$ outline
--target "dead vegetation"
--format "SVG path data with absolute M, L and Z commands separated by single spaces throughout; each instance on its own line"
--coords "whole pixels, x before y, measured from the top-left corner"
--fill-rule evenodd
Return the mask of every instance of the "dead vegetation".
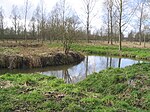
M 139 43 L 140 42 L 132 42 L 126 41 L 122 41 L 122 46 L 125 47 L 134 48 L 150 48 L 150 42 L 147 42 L 145 46 L 146 47 L 144 47 L 144 43 L 143 42 L 140 46 Z M 91 41 L 91 43 L 85 43 L 83 44 L 96 45 L 101 45 L 112 46 L 110 43 L 109 45 L 107 41 Z M 113 45 L 119 46 L 119 43 L 118 42 L 114 42 Z
M 41 47 L 42 45 L 43 44 L 35 43 L 10 43 L 12 44 L 6 43 L 1 43 L 0 46 L 3 47 L 32 47 L 36 48 L 37 47 Z
M 0 52 L 0 68 L 7 68 L 11 69 L 22 68 L 36 68 L 49 66 L 53 66 L 69 64 L 77 63 L 84 59 L 84 57 L 82 54 L 74 52 L 70 52 L 67 54 L 63 53 L 61 48 L 56 48 L 58 47 L 52 48 L 48 47 L 47 45 L 43 45 L 33 44 L 27 46 L 25 45 L 18 46 L 18 44 L 12 43 L 14 44 L 5 45 L 5 47 L 1 47 Z
M 3 68 L 15 69 L 18 68 L 36 68 L 40 67 L 53 66 L 69 64 L 77 63 L 84 59 L 84 56 L 78 53 L 72 52 L 70 52 L 67 54 L 60 52 L 59 52 L 55 54 L 50 54 L 48 53 L 43 55 L 39 55 L 33 56 L 34 55 L 18 56 L 20 55 L 12 56 L 8 56 L 4 55 L 0 57 L 0 67 Z
M 9 81 L 0 81 L 0 88 L 6 88 L 13 87 L 13 84 Z

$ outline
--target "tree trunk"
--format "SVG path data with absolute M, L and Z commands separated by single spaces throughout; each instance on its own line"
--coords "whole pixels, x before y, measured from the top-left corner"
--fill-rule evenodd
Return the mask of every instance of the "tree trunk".
M 146 46 L 146 38 L 144 34 L 144 49 Z
M 25 17 L 24 30 L 24 35 L 25 41 L 27 41 L 27 37 L 26 24 L 27 19 L 28 7 L 28 0 L 26 0 L 25 13 Z
M 142 26 L 143 14 L 143 5 L 145 4 L 142 3 L 141 11 L 140 20 L 139 33 L 139 45 L 141 45 L 142 41 Z
M 110 22 L 109 18 L 110 18 L 109 14 L 110 12 L 108 8 L 108 36 L 107 34 L 108 38 L 107 36 L 108 44 L 110 43 Z
M 123 11 L 122 6 L 122 0 L 120 0 L 120 10 L 119 23 L 119 51 L 123 50 L 122 49 L 122 9 Z
M 110 25 L 111 31 L 111 35 L 110 40 L 111 38 L 110 42 L 111 40 L 111 46 L 113 43 L 113 17 L 112 13 L 113 9 L 112 10 L 113 6 L 113 2 L 111 0 L 110 9 L 110 20 L 111 24 L 110 22 L 111 27 Z
M 89 4 L 87 4 L 87 41 L 89 44 L 89 13 L 90 15 L 89 8 Z

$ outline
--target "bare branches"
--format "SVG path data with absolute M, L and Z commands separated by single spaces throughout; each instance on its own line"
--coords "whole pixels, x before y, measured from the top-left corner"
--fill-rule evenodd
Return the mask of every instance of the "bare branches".
M 18 23 L 19 25 L 19 21 L 21 18 L 19 12 L 18 6 L 14 5 L 13 4 L 11 14 L 10 18 L 12 18 L 12 23 L 14 26 L 15 33 L 14 31 L 15 35 L 17 34 L 17 27 L 19 27 Z
M 86 15 L 86 25 L 87 39 L 88 44 L 89 42 L 90 28 L 90 24 L 92 20 L 90 17 L 91 17 L 91 13 L 92 13 L 96 4 L 96 1 L 98 0 L 82 0 L 83 2 L 83 9 Z M 94 14 L 94 16 L 95 16 L 95 15 Z
M 24 29 L 25 40 L 27 40 L 27 34 L 26 31 L 27 33 L 26 28 L 26 24 L 28 11 L 28 0 L 26 0 L 25 5 L 25 16 Z
M 0 7 L 0 34 L 3 38 L 4 34 L 4 12 L 2 7 Z

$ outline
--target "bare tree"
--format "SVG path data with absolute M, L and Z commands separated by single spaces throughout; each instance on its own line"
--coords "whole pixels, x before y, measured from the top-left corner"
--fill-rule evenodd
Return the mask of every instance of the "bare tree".
M 4 12 L 2 7 L 0 7 L 0 35 L 3 39 L 4 37 Z
M 141 3 L 139 9 L 140 7 L 140 16 L 139 20 L 140 18 L 139 23 L 139 42 L 141 46 L 142 36 L 142 27 L 143 15 L 144 6 L 144 2 Z
M 29 1 L 27 0 L 25 2 L 25 15 L 23 16 L 25 16 L 24 20 L 25 18 L 24 23 L 24 33 L 25 39 L 27 42 L 27 27 L 26 29 L 27 19 L 29 7 Z
M 131 1 L 125 0 L 115 0 L 115 6 L 117 10 L 116 15 L 116 16 L 118 19 L 119 33 L 119 51 L 123 50 L 122 49 L 122 39 L 123 33 L 128 26 L 130 21 L 131 21 L 132 18 L 135 13 L 135 12 L 137 8 L 137 6 L 135 6 L 134 2 L 136 1 L 132 0 L 129 0 Z
M 38 5 L 35 10 L 34 13 L 36 21 L 36 25 L 37 23 L 36 27 L 37 31 L 37 36 L 39 42 L 40 39 L 40 21 L 41 23 L 40 17 L 41 19 L 40 12 L 40 6 Z
M 142 25 L 143 27 L 145 22 L 148 18 L 148 15 L 146 9 L 147 8 L 146 5 L 146 0 L 138 0 L 138 4 L 139 8 L 138 6 L 138 12 L 136 12 L 140 14 L 140 16 L 138 16 L 139 22 L 139 43 L 141 46 L 142 40 Z
M 57 2 L 54 8 L 51 13 L 49 24 L 50 28 L 52 32 L 53 30 L 52 34 L 57 35 L 53 33 L 55 33 L 56 32 L 57 34 L 58 35 L 57 38 L 60 37 L 62 37 L 58 39 L 61 40 L 61 41 L 63 45 L 64 52 L 67 54 L 69 53 L 70 47 L 74 40 L 76 30 L 78 29 L 79 19 L 78 17 L 67 3 L 66 0 L 62 0 L 58 2 Z
M 86 15 L 86 19 L 87 17 L 86 22 L 86 26 L 87 40 L 88 44 L 89 42 L 90 30 L 90 26 L 92 18 L 91 15 L 92 17 L 91 13 L 92 15 L 94 8 L 96 4 L 96 1 L 98 0 L 81 0 L 83 1 L 84 11 Z M 95 15 L 94 14 L 94 16 L 95 16 Z
M 46 22 L 45 17 L 45 13 L 44 9 L 45 11 L 44 6 L 44 1 L 42 0 L 40 0 L 41 8 L 41 23 L 40 21 L 41 25 L 41 28 L 40 29 L 41 33 L 42 43 L 45 39 L 46 41 L 45 36 L 45 24 Z
M 144 39 L 144 47 L 146 47 L 146 38 L 149 37 L 150 28 L 149 25 L 144 25 L 143 33 Z
M 124 1 L 120 0 L 119 5 L 119 49 L 121 52 L 122 48 L 122 22 L 123 8 L 123 2 Z
M 31 34 L 34 39 L 36 35 L 36 20 L 34 16 L 35 15 L 33 15 L 30 21 L 29 25 L 31 29 L 32 34 Z
M 111 37 L 111 44 L 113 44 L 113 39 L 112 41 L 113 37 L 113 3 L 114 5 L 113 0 L 110 0 L 110 6 L 109 4 L 110 12 L 110 25 Z
M 59 16 L 60 12 L 59 14 L 59 8 L 56 7 L 58 7 L 58 3 L 57 3 L 49 14 L 48 21 L 48 25 L 49 29 L 48 27 L 49 31 L 49 34 L 50 38 L 49 36 L 50 40 L 57 40 L 58 42 L 59 38 L 58 40 L 59 36 L 59 32 L 60 34 L 59 30 L 60 20 Z
M 106 26 L 104 27 L 107 33 L 107 37 L 106 35 L 108 44 L 110 43 L 110 11 L 108 3 L 108 0 L 106 0 L 105 2 L 104 0 L 103 7 L 103 12 L 105 12 L 102 17 L 103 17 L 103 26 Z M 103 28 L 103 30 L 104 30 L 104 29 Z M 105 40 L 106 40 L 106 39 L 105 38 Z
M 76 35 L 76 31 L 77 31 L 79 27 L 78 28 L 79 22 L 78 17 L 75 15 L 71 16 L 73 17 L 67 17 L 65 23 L 65 33 L 64 46 L 66 55 L 68 53 L 69 53 L 71 45 L 75 40 Z
M 132 42 L 133 40 L 134 34 L 132 30 L 131 30 L 129 34 L 128 35 L 128 41 Z
M 20 18 L 19 11 L 18 7 L 15 5 L 12 6 L 11 16 L 10 16 L 12 19 L 12 23 L 14 27 L 15 35 L 17 34 L 17 29 L 19 22 Z
M 44 0 L 40 0 L 40 4 L 38 5 L 37 6 L 35 10 L 33 16 L 34 14 L 34 19 L 36 20 L 34 20 L 36 24 L 37 33 L 38 41 L 41 40 L 42 44 L 43 43 L 45 39 L 46 41 L 46 17 L 44 5 Z M 33 24 L 33 21 L 32 22 Z
M 113 42 L 114 32 L 113 32 L 115 24 L 116 24 L 116 16 L 115 18 L 116 8 L 114 6 L 114 0 L 105 0 L 103 6 L 104 4 L 103 8 L 104 6 L 103 10 L 107 12 L 106 14 L 105 12 L 103 18 L 104 16 L 104 20 L 103 20 L 106 25 L 107 23 L 107 32 L 108 32 L 107 36 L 108 40 L 107 38 L 108 42 L 109 45 L 109 43 L 113 44 Z

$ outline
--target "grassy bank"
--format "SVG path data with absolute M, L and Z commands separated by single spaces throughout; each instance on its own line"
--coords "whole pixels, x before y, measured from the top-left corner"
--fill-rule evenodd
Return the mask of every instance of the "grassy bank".
M 13 75 L 9 74 L 1 75 L 0 78 L 0 112 L 19 111 L 31 111 L 42 112 L 40 111 L 47 112 L 60 112 L 58 111 L 67 112 L 89 112 L 93 111 L 98 112 L 124 112 L 128 111 L 143 112 L 150 112 L 150 64 L 138 64 L 121 69 L 117 68 L 118 69 L 112 69 L 105 70 L 99 73 L 95 73 L 91 75 L 86 79 L 77 84 L 66 84 L 61 80 L 54 77 L 50 77 L 37 74 L 19 74 Z
M 78 44 L 74 44 L 73 46 L 72 44 L 72 49 L 77 51 L 81 51 L 89 54 L 106 55 L 115 56 L 119 56 L 131 58 L 140 59 L 146 60 L 150 60 L 150 49 L 148 48 L 134 48 L 124 47 L 123 46 L 122 51 L 118 51 L 118 46 L 113 46 L 115 45 L 110 46 L 109 44 L 109 46 L 103 45 L 90 45 Z

